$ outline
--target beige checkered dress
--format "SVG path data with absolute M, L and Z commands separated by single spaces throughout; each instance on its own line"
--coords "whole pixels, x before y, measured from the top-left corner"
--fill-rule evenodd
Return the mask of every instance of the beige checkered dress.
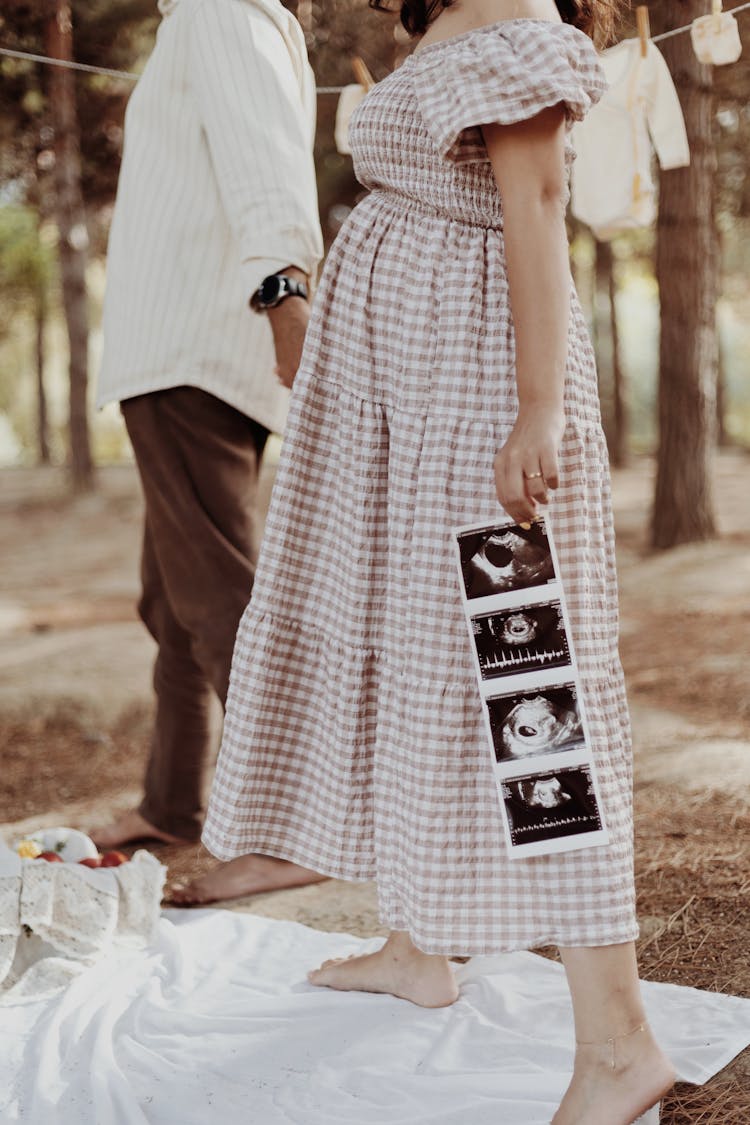
M 556 856 L 508 858 L 449 536 L 452 527 L 499 517 L 491 464 L 517 414 L 513 336 L 504 259 L 501 203 L 476 125 L 483 122 L 515 122 L 563 100 L 571 122 L 581 117 L 602 92 L 603 81 L 590 40 L 571 26 L 519 19 L 490 26 L 421 49 L 368 95 L 353 120 L 351 137 L 357 175 L 371 194 L 351 213 L 328 258 L 295 391 L 253 597 L 239 628 L 222 746 L 204 834 L 206 846 L 222 860 L 253 851 L 289 859 L 344 880 L 376 880 L 382 919 L 428 952 L 458 954 L 497 952 L 549 943 L 593 945 L 622 942 L 635 937 L 632 870 L 631 775 L 627 709 L 617 649 L 617 607 L 607 456 L 600 423 L 593 355 L 572 283 L 562 480 L 551 514 L 572 619 L 611 844 Z

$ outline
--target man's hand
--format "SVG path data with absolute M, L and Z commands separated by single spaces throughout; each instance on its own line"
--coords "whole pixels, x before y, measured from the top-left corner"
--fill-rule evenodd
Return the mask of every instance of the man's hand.
M 267 314 L 272 328 L 277 365 L 276 374 L 283 385 L 291 390 L 299 365 L 306 332 L 310 317 L 310 304 L 301 297 L 291 296 L 285 299 L 276 307 L 268 310 Z

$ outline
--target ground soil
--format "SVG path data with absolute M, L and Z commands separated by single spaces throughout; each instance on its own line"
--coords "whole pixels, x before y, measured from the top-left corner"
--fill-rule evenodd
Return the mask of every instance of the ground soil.
M 750 704 L 746 686 L 750 645 L 750 457 L 731 451 L 720 456 L 717 471 L 718 538 L 656 555 L 645 547 L 652 465 L 646 458 L 615 474 L 614 488 L 622 601 L 622 651 L 633 714 L 636 755 L 636 868 L 641 922 L 640 959 L 643 977 L 750 996 L 747 936 L 750 929 Z M 101 471 L 96 495 L 70 499 L 59 471 L 6 470 L 0 476 L 0 541 L 4 545 L 0 608 L 0 738 L 3 749 L 0 783 L 0 828 L 9 839 L 35 826 L 58 824 L 88 826 L 137 801 L 151 716 L 150 675 L 153 647 L 135 615 L 141 505 L 135 469 L 123 465 Z M 367 935 L 381 932 L 373 886 L 329 883 L 237 901 L 227 907 L 296 920 L 319 928 Z M 750 1052 L 746 1052 L 703 1088 L 679 1085 L 663 1106 L 663 1125 L 739 1125 L 750 1120 Z M 157 849 L 175 879 L 210 867 L 210 859 L 193 846 Z M 264 492 L 268 496 L 274 469 L 272 458 L 265 467 Z

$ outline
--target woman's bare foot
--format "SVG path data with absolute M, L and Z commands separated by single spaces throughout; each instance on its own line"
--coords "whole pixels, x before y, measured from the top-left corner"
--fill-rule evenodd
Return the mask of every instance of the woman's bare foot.
M 101 850 L 107 850 L 143 840 L 154 840 L 169 844 L 177 844 L 191 842 L 162 831 L 148 821 L 136 810 L 130 810 L 119 817 L 110 824 L 102 827 L 94 828 L 89 834 L 96 845 Z
M 612 1049 L 609 1043 L 577 1046 L 573 1078 L 552 1121 L 553 1125 L 631 1125 L 643 1113 L 658 1102 L 674 1083 L 676 1076 L 673 1068 L 656 1043 L 646 1025 L 643 1031 L 617 1040 L 615 1050 L 615 1068 L 612 1067 Z
M 249 854 L 218 865 L 206 874 L 192 881 L 187 885 L 175 884 L 167 891 L 166 900 L 172 904 L 181 906 L 206 905 L 215 902 L 281 889 L 286 889 L 324 881 L 327 877 L 312 870 L 284 860 L 257 854 Z
M 458 998 L 458 989 L 448 959 L 441 956 L 425 954 L 414 946 L 407 933 L 391 933 L 382 949 L 371 954 L 327 961 L 318 969 L 308 974 L 308 980 L 313 984 L 338 990 L 385 993 L 408 1000 L 422 1007 L 433 1008 L 448 1006 Z

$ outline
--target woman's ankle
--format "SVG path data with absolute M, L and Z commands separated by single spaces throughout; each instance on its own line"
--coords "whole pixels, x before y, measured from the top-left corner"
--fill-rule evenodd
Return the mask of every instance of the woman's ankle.
M 587 1084 L 593 1083 L 594 1087 L 649 1088 L 653 1102 L 669 1089 L 676 1079 L 676 1074 L 669 1059 L 665 1056 L 648 1025 L 644 1022 L 643 1029 L 634 1030 L 623 1038 L 616 1037 L 614 1049 L 610 1040 L 600 1043 L 576 1043 L 574 1075 Z
M 604 1120 L 621 1125 L 628 1125 L 656 1104 L 675 1082 L 676 1074 L 646 1026 L 645 1031 L 634 1034 L 623 1049 L 615 1050 L 615 1064 L 613 1068 L 610 1042 L 577 1045 L 573 1075 L 565 1096 L 553 1119 L 553 1125 L 601 1125 Z
M 428 954 L 418 948 L 413 942 L 407 931 L 391 931 L 382 950 L 397 960 L 423 960 L 436 963 L 441 960 L 446 960 L 435 955 Z
M 592 1066 L 601 1067 L 615 1074 L 627 1068 L 632 1060 L 647 1051 L 659 1048 L 644 1017 L 628 1029 L 606 1037 L 602 1036 L 590 1039 L 576 1038 L 576 1058 Z

